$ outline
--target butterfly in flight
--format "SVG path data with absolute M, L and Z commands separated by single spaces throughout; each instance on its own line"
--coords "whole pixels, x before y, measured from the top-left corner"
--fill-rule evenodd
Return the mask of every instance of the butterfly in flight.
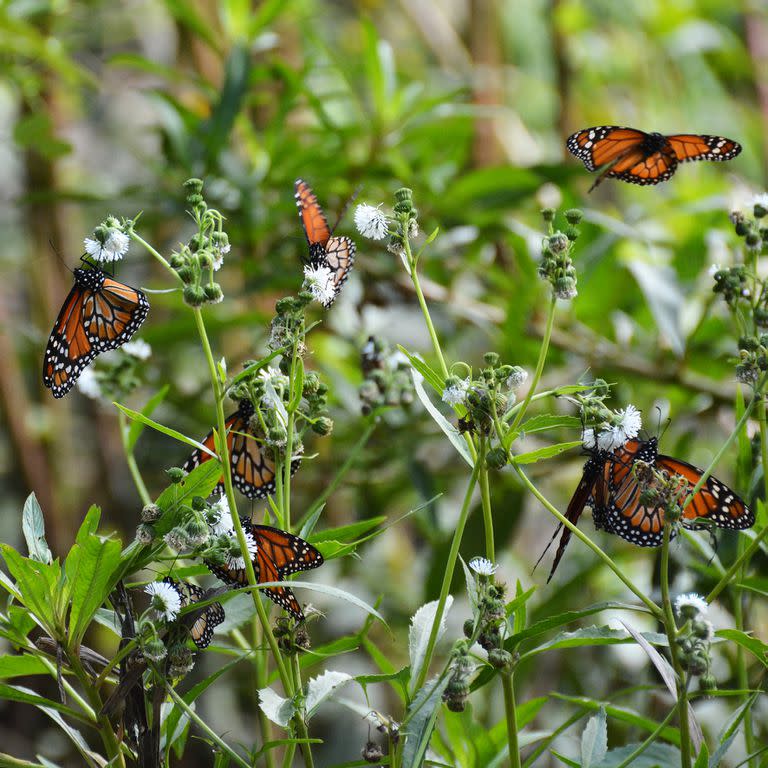
M 295 183 L 295 197 L 300 219 L 309 245 L 309 257 L 305 260 L 308 265 L 314 267 L 326 266 L 330 270 L 333 292 L 330 298 L 322 305 L 328 309 L 338 296 L 353 267 L 355 255 L 355 244 L 350 238 L 333 236 L 326 217 L 317 200 L 316 196 L 305 181 L 298 179 Z
M 247 520 L 241 520 L 245 534 L 251 533 L 258 547 L 252 561 L 257 583 L 282 581 L 289 574 L 316 568 L 323 564 L 323 556 L 316 548 L 300 537 L 270 526 L 254 524 Z M 298 620 L 304 620 L 304 613 L 292 590 L 287 587 L 266 587 L 267 596 L 275 603 L 286 610 Z M 208 568 L 225 583 L 241 587 L 249 585 L 245 567 L 234 568 L 227 565 L 221 566 L 205 561 Z
M 76 268 L 74 272 L 74 284 L 63 304 L 50 335 L 43 360 L 43 384 L 51 389 L 54 398 L 61 398 L 70 390 L 87 365 L 100 353 L 119 348 L 131 338 L 147 317 L 150 306 L 145 294 L 140 290 L 119 282 L 99 268 Z
M 226 419 L 227 443 L 234 486 L 249 499 L 258 499 L 267 497 L 275 492 L 275 484 L 276 470 L 275 465 L 266 448 L 254 437 L 249 421 L 255 412 L 254 407 L 250 400 L 245 399 L 239 402 L 238 409 Z M 196 448 L 181 468 L 188 472 L 214 457 L 209 453 Z M 212 430 L 201 442 L 210 451 L 215 454 L 215 442 Z M 291 470 L 292 476 L 298 469 L 302 460 L 297 457 L 292 459 Z M 224 482 L 223 476 L 213 491 L 219 493 L 224 493 Z
M 206 606 L 198 612 L 192 612 L 192 622 L 189 628 L 190 634 L 195 645 L 201 650 L 207 648 L 212 640 L 215 627 L 221 624 L 225 619 L 224 609 L 219 602 L 213 602 Z M 170 577 L 164 577 L 163 582 L 169 584 L 176 592 L 179 597 L 182 609 L 207 599 L 208 591 L 196 585 L 186 582 L 178 581 Z M 185 616 L 182 621 L 188 617 Z
M 658 453 L 658 440 L 653 438 L 649 440 L 632 440 L 611 452 L 595 449 L 590 451 L 578 486 L 567 508 L 565 517 L 575 525 L 586 507 L 591 507 L 596 528 L 618 535 L 635 545 L 656 547 L 662 544 L 665 518 L 664 506 L 645 506 L 641 498 L 643 488 L 634 471 L 636 461 L 645 462 L 655 469 L 683 481 L 683 499 L 692 491 L 703 475 L 703 471 L 684 461 Z M 755 523 L 755 515 L 737 494 L 711 474 L 683 511 L 682 525 L 687 528 L 697 528 L 697 521 L 708 521 L 716 527 L 730 529 L 747 529 Z M 571 536 L 571 530 L 564 527 L 548 579 L 552 578 Z M 553 536 L 553 541 L 562 526 L 560 523 Z
M 576 132 L 567 139 L 566 146 L 571 153 L 582 161 L 589 171 L 594 171 L 603 166 L 607 166 L 589 189 L 590 193 L 607 177 L 641 185 L 652 185 L 669 179 L 675 173 L 678 163 L 699 160 L 726 161 L 736 157 L 742 150 L 741 145 L 730 139 L 720 136 L 689 134 L 664 135 L 656 132 L 648 133 L 632 128 L 616 126 L 596 126 Z

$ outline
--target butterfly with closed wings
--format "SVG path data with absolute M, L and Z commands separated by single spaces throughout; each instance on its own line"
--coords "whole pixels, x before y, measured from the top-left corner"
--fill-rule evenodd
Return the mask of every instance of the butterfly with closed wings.
M 212 640 L 215 627 L 221 624 L 225 619 L 224 610 L 220 602 L 213 602 L 193 614 L 192 621 L 189 627 L 190 636 L 197 647 L 202 650 L 208 647 Z M 200 587 L 190 583 L 176 580 L 171 577 L 167 576 L 162 580 L 174 589 L 179 597 L 182 609 L 200 602 L 207 598 L 208 592 Z
M 304 262 L 313 268 L 326 267 L 330 270 L 331 289 L 328 297 L 323 302 L 324 308 L 329 308 L 338 296 L 352 269 L 355 257 L 355 244 L 350 238 L 343 236 L 333 236 L 326 217 L 313 191 L 305 181 L 298 179 L 295 183 L 295 197 L 300 219 L 309 247 L 309 255 Z
M 721 136 L 688 134 L 665 135 L 657 132 L 647 133 L 636 129 L 618 126 L 597 126 L 581 130 L 571 135 L 566 142 L 567 149 L 584 163 L 585 167 L 591 171 L 607 166 L 589 189 L 591 193 L 606 177 L 641 185 L 654 185 L 667 180 L 674 174 L 679 163 L 698 160 L 725 161 L 735 157 L 741 152 L 742 146 L 733 140 Z
M 564 515 L 575 526 L 586 507 L 591 507 L 596 528 L 615 534 L 638 546 L 656 547 L 662 544 L 665 519 L 664 506 L 645 506 L 642 495 L 643 487 L 635 472 L 637 462 L 644 462 L 654 469 L 680 481 L 685 498 L 698 483 L 704 471 L 680 459 L 658 453 L 658 442 L 655 437 L 648 440 L 633 439 L 612 451 L 592 449 L 583 470 L 582 477 Z M 682 526 L 694 529 L 701 520 L 720 528 L 741 530 L 751 527 L 755 521 L 755 515 L 737 494 L 711 474 L 683 511 Z M 553 541 L 562 526 L 563 530 L 548 580 L 552 578 L 571 536 L 571 530 L 559 524 L 553 536 Z
M 74 269 L 74 284 L 63 304 L 50 334 L 43 361 L 43 384 L 51 390 L 54 398 L 60 398 L 67 394 L 90 362 L 100 353 L 118 348 L 129 341 L 147 317 L 150 306 L 145 294 L 140 290 L 119 282 L 100 268 Z
M 298 572 L 313 569 L 322 565 L 324 561 L 322 554 L 313 546 L 300 537 L 270 526 L 255 524 L 246 519 L 241 521 L 245 533 L 252 536 L 256 544 L 256 552 L 252 561 L 255 574 L 258 583 L 282 581 L 285 576 Z M 304 613 L 292 590 L 287 587 L 266 587 L 267 596 L 275 603 L 286 610 L 299 621 L 304 619 Z M 245 567 L 221 566 L 206 560 L 207 566 L 213 574 L 228 584 L 240 587 L 248 585 L 247 573 Z

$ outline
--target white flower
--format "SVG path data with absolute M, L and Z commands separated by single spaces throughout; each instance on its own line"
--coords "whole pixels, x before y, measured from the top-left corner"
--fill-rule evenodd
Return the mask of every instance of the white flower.
M 102 395 L 101 387 L 98 380 L 97 376 L 92 368 L 85 368 L 76 383 L 77 386 L 81 393 L 92 399 L 99 399 Z
M 528 377 L 528 372 L 524 369 L 518 366 L 514 366 L 511 373 L 505 383 L 508 389 L 516 392 L 522 384 L 524 384 Z
M 489 559 L 481 557 L 475 557 L 470 560 L 469 565 L 470 569 L 480 576 L 490 577 L 497 571 L 499 566 L 492 563 Z
M 217 515 L 216 521 L 209 526 L 213 535 L 232 535 L 234 531 L 228 500 L 225 494 L 222 494 L 219 500 L 211 506 L 211 511 Z
M 213 259 L 212 264 L 214 271 L 218 271 L 223 264 L 224 256 L 230 252 L 231 248 L 231 244 L 228 243 L 215 247 L 213 253 Z
M 179 595 L 172 585 L 168 583 L 156 581 L 149 584 L 145 587 L 145 592 L 151 596 L 151 606 L 154 611 L 168 621 L 175 619 L 181 608 L 181 600 Z
M 759 206 L 768 212 L 768 193 L 762 193 L 754 196 L 750 202 L 751 207 Z
M 141 339 L 135 339 L 124 344 L 121 348 L 127 354 L 140 360 L 147 360 L 150 356 L 152 351 L 150 345 L 145 341 Z
M 679 617 L 694 618 L 700 615 L 705 616 L 708 610 L 708 605 L 702 597 L 694 593 L 679 595 L 675 600 L 675 609 Z
M 317 266 L 310 265 L 304 266 L 305 287 L 312 295 L 314 299 L 324 306 L 329 306 L 333 301 L 336 295 L 336 290 L 333 281 L 333 275 L 331 269 L 327 266 L 321 264 Z
M 235 570 L 245 568 L 245 562 L 241 554 L 239 555 L 228 555 L 227 564 L 228 568 Z M 251 560 L 255 557 L 258 547 L 256 540 L 251 533 L 245 533 L 246 544 L 248 553 Z M 234 542 L 239 543 L 237 538 L 233 533 L 232 538 Z
M 122 258 L 128 250 L 130 242 L 129 237 L 119 230 L 111 229 L 103 242 L 99 239 L 85 238 L 84 243 L 85 250 L 92 258 L 98 262 L 107 262 L 116 261 Z
M 388 234 L 388 223 L 386 215 L 380 210 L 380 206 L 375 207 L 368 204 L 361 204 L 356 207 L 354 215 L 354 221 L 359 233 L 363 236 L 371 239 L 378 240 L 384 239 Z
M 636 437 L 642 427 L 641 414 L 632 404 L 614 414 L 612 424 L 607 424 L 598 431 L 593 428 L 584 429 L 582 435 L 582 442 L 588 450 L 612 451 L 622 446 L 628 441 Z
M 441 400 L 451 406 L 456 406 L 465 402 L 470 382 L 469 377 L 463 380 L 458 379 L 449 386 L 445 388 Z
M 713 276 L 718 272 L 722 270 L 721 264 L 714 263 L 708 268 L 708 275 Z

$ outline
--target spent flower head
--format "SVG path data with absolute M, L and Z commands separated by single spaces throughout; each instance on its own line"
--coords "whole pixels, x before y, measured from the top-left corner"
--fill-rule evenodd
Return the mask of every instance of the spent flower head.
M 678 615 L 682 618 L 686 618 L 693 619 L 697 617 L 706 615 L 708 610 L 708 605 L 704 598 L 694 593 L 689 593 L 680 595 L 675 600 L 675 609 Z
M 582 435 L 582 441 L 585 447 L 591 450 L 612 451 L 624 445 L 628 441 L 637 437 L 642 426 L 641 412 L 633 405 L 629 405 L 625 409 L 616 412 L 606 421 L 597 428 L 585 428 Z
M 171 584 L 160 581 L 149 583 L 145 588 L 145 592 L 150 595 L 151 599 L 150 606 L 157 615 L 163 618 L 167 621 L 173 621 L 178 614 L 181 608 L 181 599 L 175 588 Z
M 388 218 L 381 209 L 381 203 L 378 207 L 367 204 L 361 204 L 356 207 L 354 215 L 354 223 L 359 233 L 364 237 L 376 240 L 384 239 L 389 233 L 388 222 Z
M 449 376 L 446 382 L 445 388 L 442 395 L 442 401 L 453 407 L 465 403 L 471 380 L 468 376 L 466 379 L 461 379 L 455 376 Z

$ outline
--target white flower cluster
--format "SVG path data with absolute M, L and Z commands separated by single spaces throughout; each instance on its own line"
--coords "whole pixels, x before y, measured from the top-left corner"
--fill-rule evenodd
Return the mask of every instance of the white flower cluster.
M 308 265 L 304 267 L 304 287 L 311 293 L 313 298 L 319 303 L 326 307 L 335 299 L 336 291 L 333 280 L 333 273 L 329 267 L 321 264 L 316 266 Z
M 495 574 L 499 566 L 493 563 L 489 559 L 481 557 L 474 557 L 469 562 L 469 567 L 477 574 L 481 576 L 489 577 Z
M 679 595 L 675 600 L 675 610 L 679 617 L 693 618 L 706 615 L 708 610 L 708 604 L 702 597 L 694 593 L 690 593 Z
M 86 253 L 97 262 L 112 262 L 121 259 L 127 252 L 129 247 L 130 241 L 129 237 L 119 230 L 115 229 L 110 229 L 108 234 L 103 241 L 99 238 L 84 238 L 84 245 Z
M 238 542 L 237 536 L 232 521 L 229 504 L 226 495 L 222 494 L 219 500 L 213 504 L 211 508 L 217 515 L 217 519 L 209 525 L 212 534 L 218 536 L 226 536 L 234 542 Z M 227 559 L 227 567 L 234 570 L 240 569 L 245 567 L 245 562 L 242 555 L 229 555 Z M 250 558 L 255 557 L 258 548 L 258 544 L 251 533 L 245 533 L 247 548 Z
M 387 216 L 380 209 L 382 205 L 374 206 L 367 204 L 361 204 L 356 207 L 354 215 L 354 221 L 358 231 L 364 237 L 376 240 L 384 239 L 389 233 Z
M 612 451 L 623 446 L 626 442 L 635 438 L 638 434 L 642 426 L 641 413 L 635 406 L 631 405 L 624 409 L 615 413 L 612 423 L 599 430 L 592 428 L 583 429 L 582 440 L 585 447 L 590 450 Z
M 151 596 L 151 607 L 158 616 L 163 618 L 167 621 L 171 621 L 175 619 L 181 608 L 181 599 L 178 593 L 171 584 L 160 581 L 149 583 L 145 588 L 145 592 Z
M 467 379 L 459 380 L 444 389 L 442 396 L 442 401 L 453 407 L 464 403 L 467 395 L 470 383 L 470 377 L 465 378 Z
M 124 343 L 121 348 L 123 352 L 139 360 L 146 360 L 151 356 L 152 350 L 150 345 L 145 341 L 141 339 L 134 339 L 134 340 Z

